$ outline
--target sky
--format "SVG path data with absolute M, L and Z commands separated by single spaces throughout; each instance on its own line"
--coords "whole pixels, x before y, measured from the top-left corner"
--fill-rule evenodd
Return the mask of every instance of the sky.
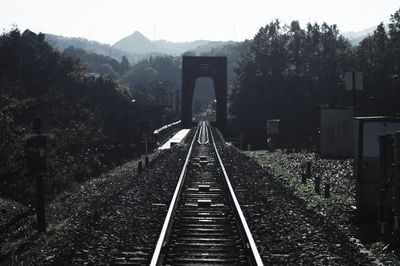
M 201 39 L 219 41 L 252 39 L 261 27 L 276 19 L 289 23 L 293 20 L 298 20 L 302 26 L 309 22 L 326 22 L 330 24 L 337 24 L 341 32 L 358 31 L 375 26 L 382 22 L 388 23 L 391 14 L 400 9 L 400 0 L 332 0 L 328 1 L 322 0 L 199 0 L 92 0 L 0 0 L 0 29 L 7 32 L 15 24 L 22 31 L 28 28 L 33 31 L 62 35 L 68 37 L 82 37 L 108 44 L 112 44 L 136 31 L 140 32 L 150 39 L 162 39 L 172 41 L 191 41 Z

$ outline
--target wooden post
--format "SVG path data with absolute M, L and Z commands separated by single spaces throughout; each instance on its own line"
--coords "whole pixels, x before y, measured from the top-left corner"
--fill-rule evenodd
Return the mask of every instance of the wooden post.
M 240 147 L 243 151 L 244 149 L 244 144 L 243 139 L 244 141 L 243 135 L 243 131 L 241 131 L 240 134 Z
M 320 194 L 321 192 L 320 186 L 321 182 L 321 177 L 316 175 L 314 179 L 314 189 L 317 194 Z
M 326 183 L 324 187 L 324 197 L 326 198 L 330 198 L 330 183 Z
M 138 164 L 137 171 L 139 175 L 143 170 L 143 165 L 142 161 L 139 161 Z
M 38 231 L 42 233 L 46 233 L 45 205 L 45 199 L 44 176 L 45 171 L 46 173 L 46 168 L 44 155 L 42 151 L 38 151 L 38 157 L 35 159 L 38 160 L 37 164 L 39 168 L 35 174 L 36 176 L 36 184 L 37 204 L 36 208 L 37 220 Z M 42 124 L 40 119 L 35 119 L 33 122 L 33 128 L 34 134 L 38 134 L 39 137 L 42 133 Z M 45 149 L 45 139 L 41 138 L 42 139 L 37 138 L 36 145 L 41 149 Z M 44 144 L 43 142 L 44 139 Z
M 308 161 L 306 164 L 306 178 L 309 179 L 311 178 L 311 168 L 312 164 L 311 166 L 311 161 Z
M 36 207 L 37 227 L 39 233 L 46 233 L 45 208 L 45 196 L 44 177 L 47 170 L 46 163 L 46 146 L 47 140 L 45 135 L 42 135 L 42 128 L 40 119 L 35 119 L 33 122 L 33 134 L 27 134 L 25 137 L 25 146 L 24 148 L 26 156 L 26 163 L 27 171 L 36 181 Z
M 301 180 L 302 183 L 305 184 L 306 184 L 307 179 L 307 175 L 304 173 L 302 173 Z
M 36 178 L 37 201 L 36 211 L 37 213 L 37 221 L 38 231 L 42 233 L 46 233 L 46 229 L 45 208 L 45 193 L 44 180 L 44 176 L 42 175 L 37 175 Z
M 149 164 L 149 157 L 147 156 L 145 156 L 145 168 L 148 168 Z

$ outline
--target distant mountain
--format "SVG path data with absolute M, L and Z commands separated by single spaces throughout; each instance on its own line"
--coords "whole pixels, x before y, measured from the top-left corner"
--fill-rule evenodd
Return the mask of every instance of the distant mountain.
M 171 55 L 180 55 L 190 50 L 193 50 L 199 47 L 208 45 L 210 48 L 230 43 L 228 42 L 216 42 L 204 40 L 198 40 L 190 42 L 172 42 L 164 40 L 160 40 L 152 41 L 136 30 L 134 33 L 126 37 L 115 43 L 112 47 L 131 53 L 138 54 L 155 53 L 159 53 Z
M 225 46 L 229 46 L 237 44 L 237 42 L 229 41 L 225 42 L 219 41 L 214 41 L 204 44 L 200 45 L 191 49 L 186 52 L 188 52 L 192 54 L 199 55 L 199 56 L 203 55 L 207 55 L 210 53 L 214 53 L 214 50 L 217 50 L 225 48 Z M 224 54 L 221 55 L 224 56 Z
M 162 40 L 157 40 L 152 42 L 161 49 L 165 51 L 165 53 L 172 54 L 180 55 L 187 51 L 195 48 L 201 46 L 212 43 L 214 42 L 203 40 L 198 40 L 191 42 L 180 42 L 182 43 L 177 42 L 173 42 Z
M 375 30 L 376 30 L 377 26 L 373 26 L 375 27 L 370 27 L 360 31 L 358 31 L 344 32 L 343 35 L 345 37 L 349 40 L 352 45 L 358 45 L 362 40 L 370 35 L 372 35 Z M 385 26 L 386 30 L 388 30 L 388 26 L 386 24 Z
M 211 49 L 234 43 L 235 42 L 225 42 L 202 40 L 198 40 L 190 42 L 172 42 L 164 40 L 160 40 L 152 41 L 139 32 L 137 31 L 132 34 L 120 40 L 113 45 L 104 44 L 96 41 L 91 41 L 87 39 L 78 37 L 67 37 L 51 34 L 45 34 L 47 41 L 56 49 L 62 52 L 70 46 L 81 49 L 90 54 L 97 54 L 111 57 L 119 61 L 120 61 L 124 54 L 132 65 L 151 56 L 168 55 L 179 56 L 189 51 L 199 54 L 210 51 Z
M 119 61 L 123 58 L 121 57 L 125 55 L 131 64 L 135 63 L 149 56 L 149 55 L 136 54 L 121 50 L 111 46 L 107 44 L 103 44 L 95 41 L 91 41 L 84 38 L 70 37 L 65 37 L 57 35 L 49 34 L 45 34 L 47 41 L 56 49 L 62 52 L 67 48 L 71 46 L 82 49 L 88 53 L 92 53 L 111 57 Z
M 139 54 L 143 54 L 151 52 L 159 52 L 156 45 L 142 34 L 140 32 L 136 31 L 131 35 L 123 38 L 111 46 L 114 48 L 122 50 L 131 53 Z

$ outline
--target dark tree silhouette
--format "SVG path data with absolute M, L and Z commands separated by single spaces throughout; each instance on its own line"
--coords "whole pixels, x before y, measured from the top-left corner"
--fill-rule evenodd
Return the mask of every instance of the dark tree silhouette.
M 144 120 L 149 121 L 152 128 L 160 126 L 162 116 L 161 108 L 138 99 L 132 104 L 132 95 L 128 89 L 117 84 L 115 80 L 109 75 L 109 71 L 120 71 L 120 62 L 107 57 L 88 54 L 80 49 L 68 48 L 64 53 L 65 57 L 56 52 L 46 41 L 43 34 L 35 34 L 27 29 L 22 34 L 16 29 L 0 36 L 0 183 L 0 195 L 29 203 L 33 179 L 25 175 L 23 152 L 23 135 L 31 132 L 31 123 L 35 117 L 41 117 L 46 131 L 56 135 L 55 175 L 48 179 L 48 191 L 52 195 L 76 182 L 97 174 L 114 165 L 130 158 L 143 151 L 142 134 L 139 124 Z M 90 73 L 81 62 L 85 60 L 108 69 L 104 75 Z

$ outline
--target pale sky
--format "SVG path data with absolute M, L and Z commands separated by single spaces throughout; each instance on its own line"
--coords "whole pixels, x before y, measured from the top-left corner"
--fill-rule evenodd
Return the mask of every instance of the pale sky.
M 105 43 L 112 44 L 135 31 L 140 31 L 150 39 L 163 39 L 173 41 L 190 41 L 199 39 L 216 40 L 231 40 L 240 41 L 253 38 L 260 28 L 278 17 L 281 21 L 289 23 L 293 20 L 299 20 L 302 25 L 308 22 L 321 22 L 325 21 L 330 24 L 337 24 L 342 32 L 357 31 L 377 25 L 381 22 L 388 22 L 391 14 L 400 8 L 400 0 L 381 0 L 377 1 L 365 0 L 277 0 L 272 1 L 262 0 L 124 0 L 27 0 L 0 0 L 0 29 L 7 32 L 14 23 L 22 30 L 28 28 L 35 32 L 49 33 L 71 37 L 83 37 Z

